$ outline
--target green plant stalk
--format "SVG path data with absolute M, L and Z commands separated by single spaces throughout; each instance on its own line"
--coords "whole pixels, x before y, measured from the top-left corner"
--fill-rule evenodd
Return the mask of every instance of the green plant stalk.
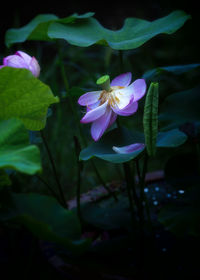
M 126 163 L 123 163 L 124 176 L 125 176 L 127 191 L 129 202 L 129 204 L 131 215 L 133 229 L 134 229 L 135 215 L 133 200 L 133 198 L 136 205 L 138 204 L 138 200 L 135 188 L 134 179 L 134 177 L 132 181 L 131 170 L 129 162 L 124 162 Z M 118 118 L 117 120 L 117 125 L 119 130 L 121 130 L 121 128 Z M 133 196 L 132 198 L 132 194 L 133 192 Z
M 78 163 L 78 168 L 77 172 L 78 178 L 77 183 L 76 194 L 77 210 L 77 214 L 79 218 L 80 223 L 82 226 L 82 221 L 81 206 L 80 202 L 81 192 L 81 171 L 80 166 Z
M 81 205 L 80 201 L 81 195 L 81 180 L 83 168 L 84 167 L 83 163 L 79 161 L 79 155 L 81 150 L 81 146 L 77 137 L 75 135 L 74 137 L 74 145 L 76 154 L 77 168 L 77 181 L 76 194 L 77 212 L 78 217 L 80 222 L 81 227 L 83 227 L 83 222 L 81 210 Z
M 131 216 L 132 226 L 134 232 L 135 226 L 134 227 L 135 220 L 135 214 L 133 200 L 131 190 L 132 183 L 131 176 L 130 166 L 129 163 L 125 162 L 127 163 L 123 163 L 124 172 L 125 176 L 127 192 L 129 201 L 129 205 Z
M 83 142 L 84 146 L 87 146 L 87 142 L 83 132 L 82 126 L 81 126 L 78 114 L 77 115 L 77 110 L 75 109 L 74 104 L 72 98 L 70 94 L 68 94 L 69 99 L 69 103 L 74 117 L 77 124 L 78 124 L 78 128 L 80 133 L 81 138 Z M 68 93 L 69 90 L 69 81 L 68 83 L 67 77 L 64 66 L 61 53 L 60 46 L 58 46 L 59 54 L 59 62 L 61 73 L 62 78 L 65 85 L 65 88 Z M 105 189 L 113 196 L 115 200 L 117 200 L 116 195 L 111 192 L 110 190 L 106 185 L 103 179 L 97 169 L 95 164 L 93 160 L 91 158 L 91 163 L 94 170 L 98 179 Z
M 141 267 L 143 267 L 144 261 L 144 247 L 145 249 L 144 240 L 144 208 L 145 196 L 144 192 L 145 180 L 145 176 L 147 171 L 148 161 L 148 155 L 146 151 L 145 149 L 145 151 L 144 160 L 142 173 L 141 175 L 141 179 L 139 183 L 140 189 L 140 199 L 139 216 L 139 222 L 140 240 L 140 263 Z
M 72 97 L 69 93 L 69 84 L 66 73 L 62 57 L 62 55 L 61 51 L 60 46 L 58 46 L 59 58 L 59 63 L 61 75 L 62 78 L 64 83 L 66 92 L 69 100 L 69 103 L 71 110 L 76 122 L 78 125 L 79 132 L 84 145 L 86 146 L 87 144 L 82 128 L 82 125 L 81 127 L 80 123 L 76 108 L 75 107 L 73 102 Z
M 61 203 L 63 202 L 61 201 L 60 200 L 60 199 L 57 194 L 54 190 L 41 176 L 37 174 L 38 175 L 35 175 L 48 189 L 57 200 Z
M 139 164 L 139 160 L 137 157 L 135 160 L 136 169 L 138 178 L 139 183 L 141 179 L 140 168 Z
M 44 135 L 43 131 L 41 129 L 40 134 L 42 139 L 48 155 L 51 165 L 55 180 L 57 184 L 58 189 L 62 203 L 63 207 L 68 208 L 67 205 L 62 187 L 60 183 L 60 182 L 57 172 L 53 157 L 49 148 L 48 144 Z
M 150 213 L 149 205 L 146 195 L 144 194 L 144 190 L 143 193 L 145 204 L 145 208 L 147 216 L 148 221 L 151 228 L 152 228 L 152 223 Z M 137 171 L 138 181 L 140 184 L 141 180 L 141 175 L 139 163 L 139 159 L 137 159 L 139 158 L 135 159 L 136 171 Z M 138 206 L 140 202 L 138 200 Z
M 90 160 L 92 165 L 97 177 L 103 186 L 110 195 L 114 197 L 113 198 L 116 200 L 114 201 L 118 201 L 118 199 L 115 193 L 112 192 L 109 188 L 110 187 L 107 187 L 100 174 L 95 164 L 93 159 Z

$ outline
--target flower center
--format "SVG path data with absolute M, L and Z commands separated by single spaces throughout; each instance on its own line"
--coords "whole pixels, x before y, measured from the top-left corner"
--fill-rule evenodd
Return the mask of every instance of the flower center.
M 116 96 L 116 91 L 125 87 L 117 86 L 113 86 L 110 91 L 103 90 L 101 93 L 100 98 L 99 96 L 100 104 L 100 105 L 104 104 L 107 100 L 110 106 L 114 106 L 118 104 L 120 102 L 119 95 L 119 90 L 118 92 L 118 96 Z

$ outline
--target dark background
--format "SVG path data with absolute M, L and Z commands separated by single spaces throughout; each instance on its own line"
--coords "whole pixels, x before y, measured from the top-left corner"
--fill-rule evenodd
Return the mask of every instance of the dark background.
M 191 14 L 192 20 L 187 22 L 184 31 L 187 36 L 187 40 L 186 44 L 195 45 L 197 48 L 199 29 L 199 20 L 198 16 L 199 14 L 198 1 L 163 0 L 159 1 L 146 1 L 142 0 L 136 1 L 121 1 L 117 2 L 103 1 L 91 1 L 93 2 L 85 1 L 54 1 L 49 3 L 37 0 L 31 3 L 27 1 L 16 1 L 11 3 L 8 1 L 4 1 L 3 8 L 1 14 L 1 28 L 0 47 L 1 53 L 4 49 L 4 37 L 7 29 L 15 27 L 20 27 L 26 24 L 38 14 L 49 13 L 53 13 L 60 17 L 65 17 L 75 13 L 82 14 L 88 12 L 95 12 L 95 16 L 100 22 L 104 26 L 111 29 L 118 29 L 122 27 L 125 18 L 130 17 L 137 17 L 149 20 L 153 20 L 168 14 L 174 10 L 179 9 L 183 10 L 187 13 Z
M 152 39 L 150 43 L 145 43 L 148 47 L 143 49 L 142 55 L 146 53 L 147 56 L 152 56 L 155 66 L 161 66 L 196 63 L 200 63 L 199 40 L 199 12 L 198 1 L 187 1 L 171 0 L 151 1 L 137 0 L 121 1 L 113 3 L 108 1 L 96 1 L 90 2 L 77 0 L 67 1 L 54 1 L 50 3 L 46 3 L 41 0 L 32 2 L 33 3 L 19 1 L 11 2 L 5 0 L 4 5 L 1 11 L 0 49 L 0 58 L 8 54 L 10 50 L 6 50 L 4 39 L 5 33 L 7 29 L 21 27 L 27 24 L 37 15 L 51 13 L 61 17 L 66 17 L 74 13 L 82 14 L 88 12 L 95 12 L 95 16 L 103 26 L 114 30 L 122 27 L 126 17 L 136 17 L 148 20 L 154 20 L 167 15 L 171 12 L 178 9 L 182 10 L 191 15 L 192 19 L 187 21 L 183 27 L 174 34 L 169 36 L 164 35 L 162 40 Z M 14 272 L 17 276 L 20 269 L 20 263 L 24 263 L 27 257 L 26 251 L 30 244 L 29 235 L 26 245 L 26 232 L 17 232 L 17 234 L 14 234 L 16 242 L 14 247 L 3 239 L 0 244 L 1 252 L 3 250 L 2 258 L 6 260 L 7 254 L 12 256 L 7 259 L 12 263 L 6 262 L 9 266 L 3 265 L 6 274 L 10 271 L 10 267 L 14 268 Z M 38 275 L 38 271 L 41 278 L 44 273 L 44 280 L 48 273 L 49 279 L 61 279 L 52 268 L 48 266 L 41 253 L 36 251 L 35 255 L 34 264 L 31 269 L 32 277 L 27 279 L 35 279 Z M 149 65 L 143 56 L 144 65 L 138 71 L 150 70 Z M 164 52 L 162 55 L 158 54 L 159 50 Z M 140 62 L 141 55 L 138 54 Z M 134 60 L 139 60 L 135 56 Z M 162 34 L 157 37 L 161 38 Z M 154 60 L 155 56 L 158 60 Z M 26 248 L 22 250 L 22 246 Z

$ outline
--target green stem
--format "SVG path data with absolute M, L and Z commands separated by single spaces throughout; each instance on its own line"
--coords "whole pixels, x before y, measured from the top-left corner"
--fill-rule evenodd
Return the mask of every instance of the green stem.
M 76 122 L 78 125 L 79 132 L 84 145 L 85 147 L 87 144 L 87 142 L 83 132 L 82 126 L 81 126 L 78 114 L 73 102 L 72 97 L 70 94 L 69 89 L 69 84 L 66 73 L 65 68 L 63 61 L 63 58 L 60 46 L 58 46 L 59 56 L 59 67 L 60 65 L 61 76 L 63 80 L 69 101 L 69 103 L 73 116 L 74 117 Z
M 116 201 L 118 201 L 118 199 L 115 193 L 112 192 L 109 188 L 110 187 L 107 187 L 98 170 L 95 164 L 93 159 L 90 160 L 94 170 L 98 179 L 105 189 L 115 200 Z
M 131 176 L 131 171 L 129 162 L 124 162 L 126 163 L 123 163 L 124 174 L 125 176 L 127 191 L 129 202 L 129 204 L 131 215 L 133 229 L 134 229 L 135 213 L 134 214 L 133 198 L 137 206 L 138 201 L 136 192 L 135 187 L 134 179 L 133 177 L 135 176 Z M 119 120 L 117 118 L 117 125 L 119 130 L 121 130 L 121 128 Z M 132 194 L 133 192 L 133 197 L 132 199 Z M 132 189 L 132 193 L 131 192 Z
M 144 159 L 143 168 L 141 176 L 141 179 L 139 183 L 140 189 L 140 199 L 139 216 L 139 222 L 140 240 L 140 264 L 143 269 L 144 263 L 144 247 L 145 249 L 144 240 L 144 208 L 145 196 L 144 192 L 145 180 L 145 176 L 147 171 L 148 159 L 148 155 L 146 151 L 145 152 Z
M 67 208 L 67 204 L 65 200 L 64 192 L 63 192 L 57 172 L 53 157 L 47 142 L 44 134 L 42 130 L 41 129 L 40 134 L 42 139 L 48 155 L 51 165 L 55 180 L 57 184 L 58 190 L 60 195 L 60 199 L 61 197 L 63 207 Z
M 123 163 L 124 172 L 125 176 L 127 192 L 129 201 L 129 205 L 131 216 L 131 218 L 133 230 L 135 229 L 134 222 L 135 224 L 135 217 L 133 201 L 131 191 L 132 182 L 131 181 L 131 174 L 130 167 L 129 163 Z
M 144 200 L 144 196 L 145 198 L 144 194 L 145 178 L 147 170 L 148 162 L 148 155 L 146 151 L 145 150 L 144 159 L 143 168 L 141 176 L 141 179 L 139 185 L 140 183 L 140 196 L 141 204 Z
M 81 172 L 80 167 L 78 164 L 78 169 L 77 173 L 78 177 L 77 182 L 76 194 L 77 210 L 77 214 L 79 218 L 80 224 L 82 224 L 82 219 L 81 208 L 80 204 L 81 205 L 80 201 L 81 193 Z
M 135 161 L 137 173 L 138 178 L 138 182 L 142 181 L 141 180 L 141 176 L 139 163 L 139 159 L 137 158 Z
M 81 195 L 81 176 L 83 169 L 83 163 L 79 161 L 79 156 L 81 149 L 81 147 L 77 137 L 75 135 L 74 137 L 74 145 L 76 153 L 77 169 L 77 180 L 76 195 L 77 209 L 77 213 L 81 226 L 83 226 L 83 222 L 81 210 L 81 205 L 80 201 Z
M 87 142 L 85 136 L 83 132 L 82 126 L 81 126 L 78 114 L 73 102 L 72 97 L 69 92 L 68 96 L 69 98 L 69 103 L 74 117 L 76 122 L 78 125 L 78 127 L 82 141 L 85 147 L 86 145 L 87 147 Z M 61 50 L 60 46 L 58 46 L 59 54 L 59 62 L 61 73 L 62 78 L 65 85 L 65 88 L 68 93 L 69 91 L 69 83 L 67 79 L 67 74 L 66 76 L 65 68 L 63 62 Z M 97 169 L 93 160 L 91 160 L 91 163 L 94 170 L 98 179 L 105 189 L 117 200 L 116 195 L 112 193 L 108 187 L 106 185 L 103 179 Z
M 151 228 L 152 228 L 152 223 L 150 214 L 150 210 L 148 201 L 146 195 L 144 193 L 144 186 L 143 188 L 142 195 L 144 199 L 145 203 L 145 207 L 148 221 Z M 141 175 L 139 163 L 139 159 L 137 158 L 135 161 L 137 173 L 138 179 L 139 185 L 141 181 Z M 144 181 L 145 183 L 145 180 Z
M 39 175 L 35 175 L 48 189 L 56 199 L 60 202 L 60 199 L 57 195 L 57 194 L 51 186 Z

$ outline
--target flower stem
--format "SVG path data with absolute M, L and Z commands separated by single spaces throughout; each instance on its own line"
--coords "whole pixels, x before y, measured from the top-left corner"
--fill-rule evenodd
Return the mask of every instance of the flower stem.
M 85 136 L 83 132 L 82 126 L 81 126 L 78 114 L 73 102 L 72 97 L 69 92 L 68 96 L 69 98 L 69 103 L 74 117 L 76 122 L 78 125 L 79 132 L 84 146 L 87 146 L 87 142 Z M 61 73 L 62 78 L 65 85 L 65 88 L 68 93 L 69 91 L 69 82 L 68 82 L 62 57 L 62 54 L 60 46 L 58 44 L 59 58 L 59 62 Z M 106 185 L 102 177 L 98 171 L 95 164 L 93 160 L 91 158 L 91 163 L 97 177 L 100 182 L 107 191 L 113 196 L 116 201 L 117 199 L 117 198 L 115 194 L 110 191 L 110 190 Z
M 134 203 L 135 201 L 136 205 L 138 204 L 138 200 L 135 188 L 134 178 L 133 177 L 135 176 L 131 176 L 131 171 L 129 162 L 124 162 L 126 163 L 123 163 L 124 174 L 125 176 L 127 191 L 129 202 L 130 209 L 132 222 L 133 229 L 134 229 L 135 217 L 133 201 L 133 199 L 134 197 Z M 121 128 L 119 120 L 117 118 L 117 125 L 119 130 L 121 130 Z M 133 197 L 132 199 L 132 194 L 133 192 Z M 132 193 L 131 192 L 132 189 Z
M 35 176 L 44 184 L 56 199 L 60 202 L 61 202 L 62 205 L 62 201 L 60 201 L 60 199 L 57 194 L 51 186 L 39 175 L 37 173 Z
M 53 157 L 47 142 L 44 134 L 42 130 L 41 129 L 40 134 L 42 139 L 45 147 L 51 164 L 52 170 L 54 174 L 55 182 L 56 180 L 57 185 L 61 200 L 62 200 L 62 203 L 63 207 L 67 208 L 67 204 L 65 200 L 64 192 L 63 192 L 57 172 Z
M 91 159 L 91 162 L 97 177 L 98 178 L 100 182 L 108 193 L 116 200 L 114 201 L 118 201 L 118 199 L 115 193 L 112 192 L 109 188 L 110 187 L 107 187 L 98 170 L 95 164 L 93 159 Z
M 77 137 L 75 135 L 74 137 L 74 145 L 76 154 L 77 166 L 77 180 L 76 195 L 77 209 L 77 213 L 81 226 L 83 226 L 83 222 L 81 210 L 80 198 L 81 196 L 81 175 L 84 167 L 82 162 L 80 161 L 79 160 L 79 155 L 81 150 L 81 146 Z
M 140 241 L 140 263 L 141 269 L 143 269 L 144 263 L 144 251 L 145 247 L 144 240 L 145 242 L 144 229 L 144 207 L 145 197 L 144 190 L 145 180 L 145 176 L 147 171 L 148 159 L 148 155 L 146 151 L 145 152 L 143 166 L 143 168 L 140 181 L 139 183 L 140 189 L 140 199 L 139 216 L 139 223 Z
M 132 184 L 131 179 L 131 174 L 130 167 L 129 163 L 125 162 L 127 163 L 123 163 L 124 172 L 125 176 L 127 192 L 129 201 L 129 204 L 131 216 L 132 226 L 133 230 L 135 229 L 135 225 L 134 227 L 135 221 L 135 214 L 134 209 L 133 200 L 131 192 L 131 188 Z

